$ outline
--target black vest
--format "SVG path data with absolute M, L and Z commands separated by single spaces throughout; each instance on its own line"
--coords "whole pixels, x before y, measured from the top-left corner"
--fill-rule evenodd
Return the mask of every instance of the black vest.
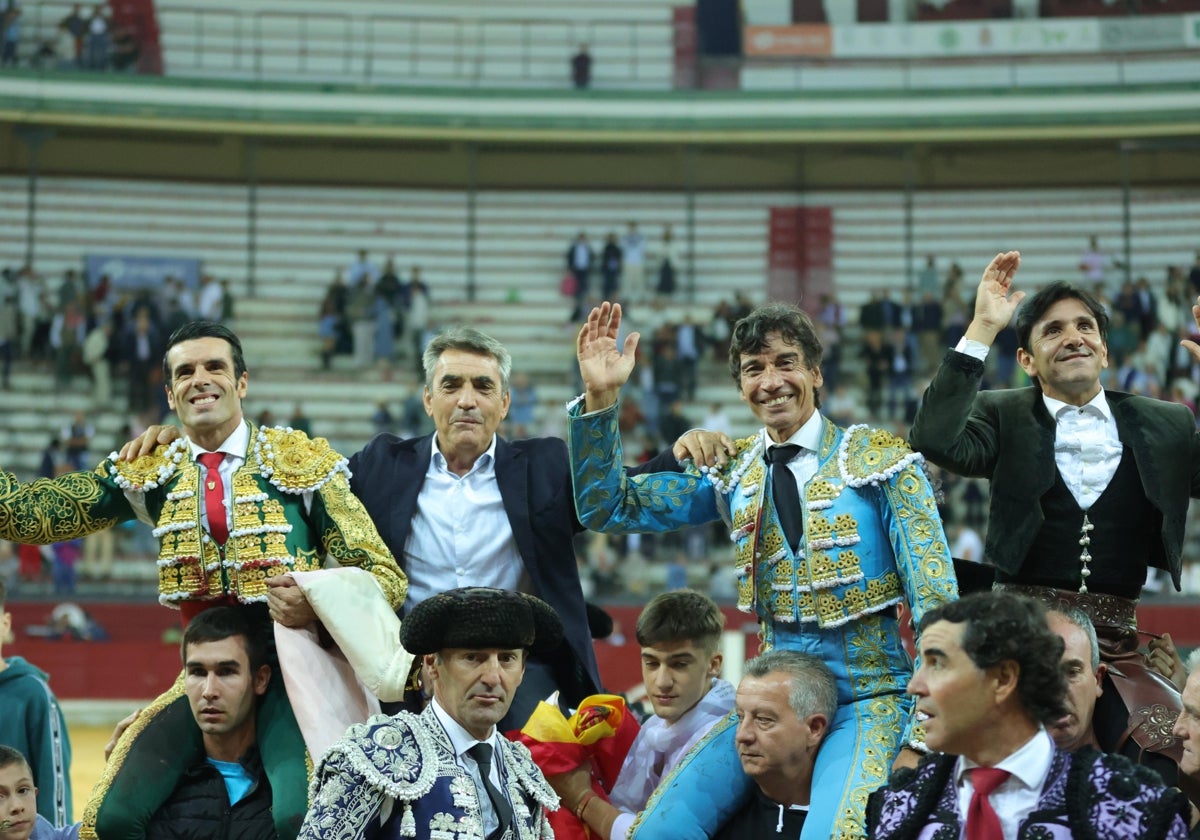
M 1139 597 L 1148 566 L 1164 567 L 1165 563 L 1161 537 L 1162 515 L 1146 498 L 1131 448 L 1125 445 L 1119 466 L 1109 484 L 1086 514 L 1094 528 L 1091 532 L 1089 591 L 1135 599 Z M 1044 522 L 1016 576 L 998 572 L 997 580 L 1077 591 L 1081 583 L 1080 538 L 1084 513 L 1056 469 L 1056 482 L 1041 498 Z

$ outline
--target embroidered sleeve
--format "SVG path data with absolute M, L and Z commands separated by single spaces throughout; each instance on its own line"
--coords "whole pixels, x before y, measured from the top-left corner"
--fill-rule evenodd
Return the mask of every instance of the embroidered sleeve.
M 121 488 L 113 479 L 106 462 L 92 472 L 73 472 L 51 479 L 40 479 L 25 483 L 19 482 L 12 473 L 0 472 L 0 539 L 23 544 L 45 545 L 77 538 L 109 528 L 118 522 L 134 518 L 134 514 Z
M 891 539 L 897 569 L 914 626 L 918 625 L 926 611 L 958 597 L 957 582 L 946 538 L 932 489 L 918 461 L 907 461 L 881 485 L 884 508 L 883 514 Z M 915 712 L 908 722 L 903 743 L 921 751 L 925 751 L 924 734 L 916 723 Z M 913 667 L 919 667 L 919 657 Z
M 318 529 L 328 552 L 342 566 L 362 568 L 373 576 L 391 607 L 396 610 L 404 603 L 409 585 L 406 576 L 381 538 L 361 501 L 351 492 L 347 475 L 338 471 L 319 491 L 314 501 L 313 515 L 319 518 Z
M 568 442 L 577 515 L 581 523 L 593 530 L 609 533 L 658 532 L 671 531 L 690 524 L 701 524 L 719 518 L 713 484 L 692 465 L 682 472 L 643 473 L 631 478 L 624 469 L 616 406 L 588 415 L 582 415 L 580 403 L 568 411 Z

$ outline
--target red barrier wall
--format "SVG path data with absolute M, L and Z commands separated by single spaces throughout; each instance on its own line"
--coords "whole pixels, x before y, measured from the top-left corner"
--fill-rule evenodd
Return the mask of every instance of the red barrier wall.
M 29 624 L 45 624 L 52 604 L 10 604 L 17 640 L 4 647 L 4 655 L 21 655 L 51 675 L 51 684 L 59 698 L 82 699 L 150 699 L 170 686 L 181 670 L 178 645 L 160 641 L 165 630 L 179 626 L 179 613 L 154 604 L 88 604 L 86 610 L 108 630 L 113 639 L 106 642 L 52 641 L 28 638 L 23 631 Z M 602 677 L 608 690 L 624 693 L 641 682 L 639 649 L 634 634 L 639 606 L 607 608 L 626 639 L 620 646 L 604 641 L 595 644 Z M 1144 605 L 1138 609 L 1142 628 L 1154 633 L 1170 632 L 1179 646 L 1188 648 L 1200 646 L 1200 601 L 1165 605 Z M 751 617 L 726 607 L 727 629 L 743 629 L 746 636 L 746 657 L 751 657 L 759 650 L 756 629 Z

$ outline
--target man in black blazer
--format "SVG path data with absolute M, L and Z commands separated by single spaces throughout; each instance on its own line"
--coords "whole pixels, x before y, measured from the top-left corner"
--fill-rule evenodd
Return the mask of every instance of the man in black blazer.
M 1111 668 L 1095 718 L 1100 746 L 1113 752 L 1121 747 L 1169 754 L 1179 751 L 1169 732 L 1180 705 L 1177 689 L 1150 669 L 1139 647 L 1135 607 L 1149 566 L 1168 571 L 1178 590 L 1188 498 L 1200 496 L 1200 440 L 1193 415 L 1185 406 L 1100 388 L 1100 371 L 1107 366 L 1107 314 L 1091 295 L 1066 283 L 1054 283 L 1032 296 L 1017 313 L 1018 361 L 1034 383 L 1033 387 L 978 392 L 987 350 L 1026 296 L 1011 285 L 1021 259 L 1016 251 L 998 254 L 985 271 L 976 297 L 975 315 L 958 347 L 947 354 L 930 386 L 910 431 L 910 443 L 931 461 L 958 474 L 991 479 L 990 517 L 984 560 L 996 570 L 997 586 L 1031 595 L 1050 605 L 1070 605 L 1085 611 L 1096 625 L 1102 656 Z M 1200 359 L 1200 347 L 1186 341 L 1189 350 Z
M 563 705 L 572 706 L 601 687 L 572 540 L 583 528 L 576 515 L 566 443 L 557 437 L 508 441 L 495 433 L 508 411 L 511 356 L 501 343 L 474 329 L 459 327 L 440 333 L 426 348 L 424 406 L 438 429 L 433 435 L 407 439 L 382 433 L 351 458 L 352 490 L 365 505 L 380 534 L 410 579 L 406 613 L 426 596 L 458 586 L 491 586 L 525 591 L 546 601 L 562 619 L 566 640 L 563 650 L 551 657 L 532 657 L 517 696 L 500 728 L 521 726 L 538 703 L 557 688 Z M 644 467 L 652 471 L 680 469 L 669 449 Z

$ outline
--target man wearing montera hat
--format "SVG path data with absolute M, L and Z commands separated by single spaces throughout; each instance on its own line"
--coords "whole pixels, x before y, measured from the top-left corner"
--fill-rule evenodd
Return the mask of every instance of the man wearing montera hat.
M 405 619 L 399 633 L 405 650 L 420 657 L 433 682 L 433 700 L 420 715 L 404 712 L 353 726 L 321 759 L 310 793 L 311 806 L 299 835 L 305 840 L 347 840 L 369 835 L 375 840 L 398 840 L 410 837 L 451 837 L 462 840 L 530 840 L 553 837 L 544 809 L 557 809 L 558 798 L 523 745 L 507 741 L 495 726 L 505 716 L 524 674 L 527 655 L 551 652 L 563 637 L 561 620 L 545 602 L 526 594 L 491 588 L 474 587 L 450 590 L 421 601 Z

